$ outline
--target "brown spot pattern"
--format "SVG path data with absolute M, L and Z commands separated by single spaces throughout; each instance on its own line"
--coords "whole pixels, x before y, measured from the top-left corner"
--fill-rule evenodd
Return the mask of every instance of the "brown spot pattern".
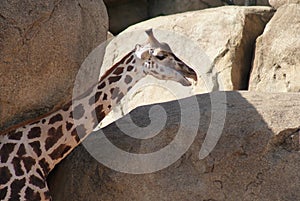
M 118 87 L 114 88 L 113 88 L 110 90 L 111 94 L 111 99 L 115 99 L 118 95 L 120 91 Z
M 67 132 L 68 131 L 73 127 L 73 123 L 67 122 L 66 125 Z
M 42 152 L 41 147 L 41 145 L 39 141 L 35 141 L 28 144 L 33 148 L 33 150 L 37 155 L 38 157 L 41 156 Z
M 7 193 L 8 187 L 4 187 L 6 188 L 0 188 L 0 200 L 4 200 L 4 198 L 5 198 Z
M 98 91 L 95 95 L 95 102 L 98 102 L 102 93 L 101 90 L 99 93 Z
M 38 192 L 34 192 L 34 190 L 28 187 L 27 188 L 25 191 L 25 197 L 27 200 L 34 201 L 40 201 L 41 199 L 41 197 L 39 193 Z
M 12 164 L 13 164 L 16 176 L 20 176 L 24 174 L 24 172 L 21 165 L 21 159 L 16 157 L 14 159 L 13 157 Z
M 115 102 L 119 102 L 124 96 L 125 95 L 121 92 L 120 92 L 117 97 L 117 101 Z
M 31 170 L 32 166 L 33 166 L 37 163 L 36 162 L 33 158 L 29 157 L 22 157 L 22 158 L 24 165 L 25 169 L 27 173 Z
M 73 118 L 73 111 L 71 111 L 69 117 L 72 118 Z
M 8 133 L 8 138 L 14 140 L 20 140 L 22 136 L 22 132 L 16 132 L 15 130 Z
M 49 165 L 45 159 L 44 158 L 40 160 L 39 163 L 38 163 L 42 170 L 45 176 L 47 176 L 50 170 Z
M 104 83 L 106 82 L 102 82 L 98 87 L 99 90 L 104 88 L 106 84 Z
M 20 196 L 19 194 L 24 186 L 25 184 L 25 178 L 24 178 L 20 180 L 17 179 L 12 182 L 11 187 L 11 200 L 20 200 Z
M 6 184 L 10 179 L 12 175 L 9 170 L 8 167 L 0 167 L 0 185 L 2 184 Z
M 112 76 L 114 77 L 109 77 L 108 80 L 109 84 L 116 82 L 120 80 L 122 76 Z
M 56 115 L 50 118 L 49 123 L 49 124 L 53 124 L 57 122 L 62 121 L 63 118 L 61 114 L 56 114 Z
M 48 155 L 54 160 L 55 160 L 63 157 L 71 148 L 71 147 L 64 144 L 59 145 L 51 154 Z
M 31 128 L 31 129 L 28 133 L 28 139 L 32 139 L 37 138 L 41 136 L 41 128 L 39 127 L 35 127 Z
M 79 136 L 77 134 L 77 129 L 76 129 L 78 126 L 72 130 L 71 135 L 75 137 L 75 141 L 78 143 L 80 140 Z
M 17 154 L 20 158 L 21 157 L 26 154 L 26 152 L 24 144 L 21 144 L 19 147 L 18 152 L 17 150 Z
M 132 81 L 132 77 L 128 75 L 126 75 L 125 80 L 124 80 L 126 84 L 128 84 Z
M 6 143 L 8 144 L 4 144 L 1 149 L 0 152 L 0 158 L 2 163 L 6 163 L 8 159 L 11 152 L 13 151 L 16 144 L 14 143 Z
M 130 65 L 127 67 L 127 71 L 132 71 L 134 67 L 135 66 Z
M 46 139 L 45 146 L 46 151 L 47 151 L 60 139 L 63 135 L 62 130 L 62 126 L 60 126 L 56 129 L 53 127 L 49 129 L 48 134 L 48 138 Z
M 80 104 L 76 106 L 73 111 L 73 118 L 77 120 L 81 118 L 84 114 L 84 108 L 82 104 Z
M 104 93 L 102 101 L 103 100 L 107 100 L 107 95 L 108 94 Z
M 96 102 L 98 102 L 100 97 L 102 93 L 101 91 L 97 92 L 94 97 L 93 95 L 89 100 L 89 105 L 92 105 Z
M 46 182 L 37 177 L 33 175 L 31 175 L 29 179 L 29 183 L 33 184 L 35 186 L 40 187 L 38 188 L 42 189 L 46 187 L 45 183 Z
M 134 56 L 132 55 L 126 60 L 126 64 L 128 64 L 133 60 Z
M 36 172 L 38 173 L 41 178 L 45 178 L 45 177 L 41 170 L 39 169 L 37 169 Z
M 92 110 L 92 114 L 94 121 L 93 119 L 94 125 L 95 128 L 99 123 L 105 116 L 105 114 L 103 110 L 103 105 L 101 104 L 97 106 L 93 112 Z
M 75 140 L 78 142 L 79 142 L 80 138 L 85 136 L 86 134 L 86 130 L 84 126 L 85 125 L 80 124 L 82 125 L 79 125 L 72 131 L 71 135 L 74 136 L 78 137 L 79 138 Z
M 113 74 L 118 75 L 122 74 L 124 70 L 124 67 L 119 67 L 115 69 L 113 73 Z

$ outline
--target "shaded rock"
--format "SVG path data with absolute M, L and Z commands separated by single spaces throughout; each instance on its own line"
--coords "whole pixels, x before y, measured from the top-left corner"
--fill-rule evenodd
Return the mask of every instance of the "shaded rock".
M 287 4 L 299 4 L 300 2 L 299 0 L 269 0 L 269 4 L 274 8 L 277 9 L 281 6 Z
M 167 15 L 185 12 L 188 11 L 192 11 L 204 9 L 212 7 L 216 7 L 224 5 L 222 4 L 224 3 L 220 0 L 191 0 L 187 1 L 175 0 L 166 0 L 162 1 L 158 0 L 150 0 L 149 3 L 149 15 L 153 17 L 155 17 L 161 15 Z
M 101 42 L 105 40 L 108 27 L 108 20 L 105 6 L 103 2 L 94 0 L 90 1 L 84 1 L 80 0 L 72 1 L 27 1 L 25 2 L 16 0 L 10 1 L 1 1 L 0 8 L 0 87 L 1 94 L 0 99 L 0 127 L 3 128 L 21 121 L 38 116 L 49 111 L 56 105 L 70 97 L 72 92 L 73 84 L 76 74 L 82 62 L 91 50 Z
M 247 89 L 253 51 L 255 40 L 263 31 L 265 25 L 273 13 L 270 7 L 248 7 L 227 6 L 216 8 L 173 15 L 155 18 L 135 25 L 130 27 L 123 32 L 110 43 L 107 48 L 104 63 L 101 69 L 101 75 L 122 57 L 138 43 L 143 44 L 147 38 L 144 30 L 152 27 L 158 40 L 166 42 L 170 45 L 174 53 L 187 64 L 194 68 L 199 76 L 198 82 L 195 86 L 189 87 L 184 87 L 177 83 L 170 81 L 162 81 L 155 79 L 150 76 L 138 83 L 121 102 L 121 107 L 113 111 L 101 124 L 106 125 L 132 110 L 134 108 L 143 104 L 147 104 L 177 99 L 189 96 L 195 94 L 219 90 L 230 90 Z
M 247 1 L 251 4 L 255 3 L 256 1 L 256 5 L 259 6 L 270 6 L 269 3 L 269 1 L 268 0 L 234 0 L 235 5 L 239 5 L 244 6 L 246 2 Z
M 179 136 L 183 113 L 192 110 L 186 120 L 192 122 L 199 121 L 199 126 L 188 123 L 184 126 L 185 137 L 177 146 L 183 146 L 186 140 L 191 138 L 193 142 L 187 152 L 174 163 L 161 170 L 148 174 L 137 175 L 124 173 L 109 169 L 92 158 L 82 145 L 77 148 L 58 166 L 49 179 L 49 184 L 54 200 L 72 200 L 76 201 L 87 200 L 241 200 L 257 201 L 286 200 L 300 200 L 299 184 L 300 180 L 299 134 L 300 128 L 299 120 L 300 94 L 272 94 L 253 92 L 216 92 L 187 98 L 183 100 L 159 104 L 167 115 L 166 123 L 156 136 L 146 140 L 128 137 L 133 133 L 125 131 L 129 128 L 135 128 L 131 131 L 139 130 L 143 127 L 151 127 L 148 112 L 153 106 L 140 107 L 129 113 L 133 123 L 126 119 L 129 115 L 112 124 L 100 132 L 91 134 L 85 142 L 95 143 L 100 152 L 109 153 L 105 148 L 104 138 L 108 138 L 113 144 L 126 152 L 136 153 L 140 156 L 146 153 L 159 152 Z M 144 160 L 144 163 L 135 163 L 136 170 L 146 170 L 154 164 L 158 165 L 167 161 L 173 155 L 171 154 L 156 162 Z M 204 147 L 210 151 L 209 155 L 199 159 L 199 151 Z M 132 161 L 128 160 L 120 164 L 121 168 L 132 167 Z M 160 112 L 154 112 L 154 117 L 164 119 Z M 119 161 L 123 158 L 113 154 L 114 161 Z M 192 139 L 195 125 L 197 137 Z M 139 133 L 144 137 L 153 133 Z M 227 118 L 221 118 L 225 112 Z M 226 101 L 219 98 L 226 96 Z M 222 133 L 217 132 L 219 126 Z M 216 147 L 212 146 L 217 142 Z
M 249 86 L 249 90 L 255 91 L 278 92 L 300 92 L 300 82 L 299 78 L 300 72 L 300 40 L 299 35 L 300 25 L 299 21 L 300 17 L 300 4 L 286 4 L 286 5 L 279 7 L 274 16 L 267 25 L 262 35 L 257 39 L 253 67 L 250 78 Z
M 185 12 L 188 11 L 192 11 L 204 9 L 209 8 L 222 6 L 227 1 L 215 0 L 191 0 L 187 1 L 175 0 L 177 1 L 171 0 L 166 0 L 162 1 L 158 0 L 150 0 L 149 3 L 149 12 L 150 16 L 167 15 Z M 257 0 L 257 1 L 256 5 L 263 6 L 269 6 L 268 1 L 269 0 Z M 241 5 L 241 6 L 245 5 L 245 0 L 234 0 L 230 2 L 232 2 L 236 5 Z
M 138 22 L 145 20 L 149 18 L 148 13 L 148 1 L 146 0 L 104 0 L 105 3 L 108 9 L 109 21 L 109 30 L 114 34 L 116 34 L 123 30 L 129 26 Z
M 205 9 L 208 8 L 217 7 L 225 5 L 229 5 L 225 2 L 232 2 L 236 5 L 245 5 L 245 0 L 189 0 L 187 1 L 177 0 L 122 0 L 104 0 L 108 10 L 110 22 L 110 30 L 114 35 L 122 31 L 129 26 L 142 21 L 155 17 L 163 15 L 167 15 Z M 264 6 L 269 6 L 268 0 L 257 0 L 255 5 Z

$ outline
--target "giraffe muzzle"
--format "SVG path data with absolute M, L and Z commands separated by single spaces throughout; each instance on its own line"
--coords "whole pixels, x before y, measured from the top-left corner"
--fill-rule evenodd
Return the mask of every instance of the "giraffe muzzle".
M 196 83 L 197 81 L 197 75 L 195 71 L 191 68 L 185 64 L 181 64 L 181 66 L 180 64 L 181 68 L 179 72 L 191 83 L 189 84 L 192 84 L 190 80 L 188 79 L 191 79 L 195 81 Z

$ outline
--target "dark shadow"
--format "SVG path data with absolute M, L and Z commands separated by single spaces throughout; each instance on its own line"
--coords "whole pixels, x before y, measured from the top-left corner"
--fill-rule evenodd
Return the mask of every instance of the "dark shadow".
M 182 111 L 193 109 L 189 117 L 192 123 L 194 118 L 198 118 L 196 113 L 201 114 L 196 137 L 186 153 L 178 160 L 166 168 L 153 173 L 139 175 L 122 173 L 111 169 L 96 161 L 86 150 L 82 145 L 75 149 L 51 174 L 48 180 L 54 201 L 69 200 L 153 200 L 253 200 L 300 200 L 300 192 L 297 184 L 300 182 L 299 132 L 300 124 L 291 128 L 292 122 L 285 126 L 290 129 L 284 129 L 278 133 L 274 133 L 268 125 L 275 121 L 269 118 L 281 118 L 282 124 L 287 124 L 288 118 L 292 118 L 294 113 L 284 106 L 290 104 L 286 100 L 292 100 L 294 108 L 300 109 L 300 97 L 292 94 L 269 96 L 265 94 L 244 92 L 215 92 L 214 94 L 222 94 L 226 96 L 226 101 L 219 103 L 218 107 L 212 104 L 216 100 L 212 100 L 212 94 L 203 94 L 177 101 L 155 104 L 163 107 L 167 115 L 167 120 L 165 126 L 158 135 L 150 139 L 140 140 L 129 137 L 117 126 L 125 117 L 106 127 L 100 132 L 92 133 L 85 141 L 97 142 L 97 136 L 104 135 L 117 147 L 131 153 L 150 153 L 160 150 L 174 139 L 182 121 Z M 154 105 L 149 105 L 136 108 L 129 115 L 135 124 L 144 127 L 150 124 L 149 111 Z M 207 156 L 200 160 L 199 155 L 200 150 L 208 140 L 208 144 L 216 140 L 217 144 Z M 211 123 L 222 122 L 224 120 L 225 125 L 214 124 L 223 128 L 219 140 L 212 131 Z M 226 105 L 226 119 L 213 119 L 217 117 L 222 105 Z M 186 139 L 192 136 L 192 124 L 186 123 Z M 191 103 L 196 98 L 196 105 L 183 104 L 179 107 L 180 102 Z M 281 104 L 282 108 L 275 106 L 277 102 Z M 282 109 L 286 116 L 281 116 Z M 146 164 L 140 164 L 141 168 Z M 163 157 L 162 161 L 168 159 Z

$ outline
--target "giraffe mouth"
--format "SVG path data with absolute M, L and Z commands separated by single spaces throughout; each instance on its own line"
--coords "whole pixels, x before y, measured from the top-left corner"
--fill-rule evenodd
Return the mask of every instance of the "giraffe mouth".
M 187 66 L 183 66 L 185 67 L 180 70 L 179 69 L 179 73 L 183 76 L 185 81 L 181 83 L 182 85 L 187 86 L 191 86 L 194 82 L 197 83 L 197 75 L 195 71 L 191 68 Z

